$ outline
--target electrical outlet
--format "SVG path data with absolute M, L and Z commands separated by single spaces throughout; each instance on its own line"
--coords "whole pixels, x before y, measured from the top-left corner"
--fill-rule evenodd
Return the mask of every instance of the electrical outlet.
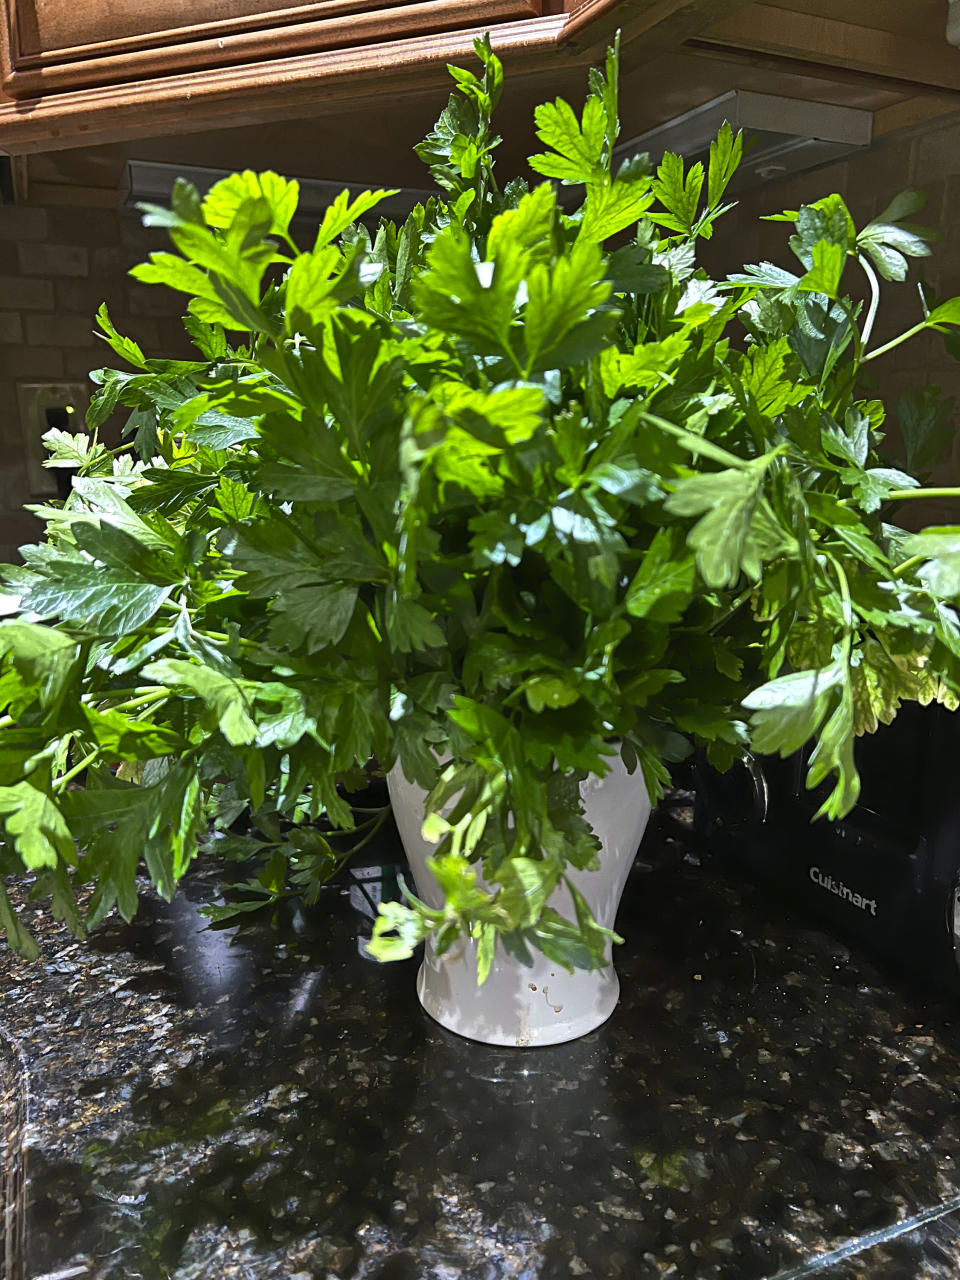
M 89 400 L 89 390 L 86 383 L 67 383 L 45 384 L 19 383 L 17 390 L 28 480 L 29 496 L 33 498 L 65 496 L 63 487 L 70 474 L 60 468 L 45 468 L 42 464 L 48 456 L 41 439 L 52 427 L 74 432 L 83 430 L 83 419 Z

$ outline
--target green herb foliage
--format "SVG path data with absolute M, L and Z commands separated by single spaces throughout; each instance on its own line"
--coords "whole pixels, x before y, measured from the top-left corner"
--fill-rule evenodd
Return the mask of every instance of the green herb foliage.
M 858 798 L 853 740 L 893 718 L 902 699 L 955 701 L 960 682 L 960 527 L 908 537 L 889 522 L 896 503 L 924 494 L 917 481 L 880 456 L 885 406 L 860 394 L 860 369 L 914 332 L 960 325 L 960 299 L 934 306 L 902 339 L 870 349 L 880 276 L 899 280 L 927 244 L 904 220 L 918 207 L 912 193 L 859 233 L 837 194 L 788 215 L 796 273 L 763 262 L 718 282 L 696 267 L 697 240 L 711 236 L 743 148 L 725 126 L 702 167 L 667 155 L 654 173 L 642 159 L 611 170 L 617 131 L 617 51 L 593 73 L 582 113 L 560 100 L 537 109 L 539 183 L 496 184 L 492 116 L 503 83 L 499 61 L 481 40 L 478 73 L 455 68 L 456 91 L 420 152 L 443 195 L 371 235 L 364 226 L 384 192 L 335 200 L 306 248 L 292 237 L 298 186 L 271 173 L 232 175 L 202 198 L 181 181 L 168 209 L 147 208 L 146 222 L 168 228 L 172 244 L 132 274 L 183 293 L 195 361 L 152 360 L 100 310 L 102 337 L 129 370 L 100 369 L 86 434 L 49 433 L 50 466 L 80 467 L 72 497 L 36 509 L 46 536 L 5 573 L 7 618 L 0 626 L 2 872 L 35 875 L 34 892 L 79 931 L 75 888 L 94 885 L 88 923 L 136 910 L 141 858 L 157 891 L 170 897 L 199 847 L 255 865 L 246 909 L 295 891 L 312 899 L 383 817 L 355 819 L 344 797 L 372 756 L 423 784 L 445 908 L 433 911 L 412 897 L 383 907 L 372 949 L 383 959 L 404 956 L 428 933 L 441 950 L 464 932 L 477 938 L 481 981 L 500 945 L 520 957 L 537 947 L 564 966 L 599 966 L 609 937 L 577 898 L 576 920 L 562 920 L 546 903 L 569 867 L 594 867 L 598 845 L 579 808 L 576 783 L 621 749 L 655 795 L 692 742 L 725 766 L 746 747 L 787 754 L 813 738 L 809 784 L 829 783 L 821 812 L 839 818 Z M 943 432 L 943 410 L 926 389 L 897 410 L 912 463 L 929 467 Z M 844 292 L 847 270 L 866 270 L 874 299 L 865 316 Z M 0 921 L 12 946 L 29 955 L 34 943 L 2 895 Z M 123 447 L 108 450 L 97 431 L 120 406 L 128 413 Z M 556 184 L 577 188 L 579 207 L 561 205 Z M 252 835 L 228 830 L 249 811 Z

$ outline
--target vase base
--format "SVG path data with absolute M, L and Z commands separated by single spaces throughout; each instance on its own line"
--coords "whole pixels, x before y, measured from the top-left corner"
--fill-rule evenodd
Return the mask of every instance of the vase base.
M 553 974 L 554 991 L 528 982 L 523 996 L 512 1000 L 508 1008 L 484 987 L 476 988 L 473 974 L 473 990 L 460 991 L 456 1000 L 438 991 L 437 973 L 425 959 L 417 975 L 417 992 L 420 1003 L 428 1015 L 447 1030 L 472 1041 L 512 1048 L 535 1048 L 565 1043 L 582 1037 L 605 1023 L 613 1013 L 619 998 L 619 981 L 612 965 L 606 970 L 586 972 L 581 970 L 571 975 L 562 970 Z M 565 1017 L 564 991 L 573 980 L 580 988 L 571 1002 L 578 1011 Z
M 612 961 L 611 940 L 605 942 L 602 968 L 569 972 L 533 945 L 522 960 L 498 938 L 487 977 L 482 986 L 477 986 L 478 945 L 467 929 L 437 953 L 433 935 L 427 937 L 416 987 L 424 1010 L 443 1027 L 467 1039 L 498 1046 L 521 1048 L 548 1046 L 578 1039 L 599 1027 L 611 1016 L 619 997 L 619 982 Z M 652 807 L 641 773 L 629 774 L 620 753 L 610 757 L 605 775 L 590 774 L 579 783 L 584 816 L 597 838 L 600 851 L 595 870 L 568 865 L 545 905 L 565 922 L 579 919 L 583 899 L 599 926 L 613 931 L 621 894 Z M 423 836 L 425 791 L 405 778 L 399 761 L 388 774 L 388 786 L 396 824 L 412 868 L 418 896 L 428 907 L 443 913 L 445 898 L 430 863 L 437 846 Z M 504 889 L 498 881 L 485 882 L 480 865 L 470 868 L 478 886 L 495 898 Z

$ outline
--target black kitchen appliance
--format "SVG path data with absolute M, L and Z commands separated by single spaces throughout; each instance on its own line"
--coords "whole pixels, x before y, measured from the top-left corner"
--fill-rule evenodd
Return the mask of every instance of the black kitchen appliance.
M 826 784 L 811 792 L 805 789 L 807 750 L 786 759 L 749 756 L 724 775 L 697 761 L 695 823 L 708 855 L 737 863 L 788 893 L 791 903 L 809 908 L 847 935 L 946 990 L 960 994 L 960 713 L 908 704 L 893 723 L 857 741 L 856 757 L 862 780 L 861 800 L 842 822 L 811 821 L 827 791 Z

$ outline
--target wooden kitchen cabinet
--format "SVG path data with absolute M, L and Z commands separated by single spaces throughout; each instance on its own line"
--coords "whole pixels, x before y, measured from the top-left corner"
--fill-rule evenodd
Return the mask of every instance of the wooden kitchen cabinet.
M 416 112 L 418 100 L 434 104 L 448 82 L 446 64 L 470 65 L 475 37 L 486 32 L 503 60 L 511 86 L 540 100 L 564 89 L 585 65 L 598 60 L 616 31 L 621 30 L 624 85 L 624 112 L 643 129 L 676 116 L 731 88 L 783 94 L 891 113 L 875 132 L 931 118 L 960 107 L 960 52 L 945 42 L 945 0 L 910 0 L 909 13 L 893 0 L 707 0 L 0 0 L 0 154 L 17 155 L 239 128 L 384 111 Z
M 258 62 L 270 62 L 297 55 L 441 33 L 468 27 L 484 27 L 541 16 L 541 0 L 378 0 L 238 0 L 102 0 L 7 0 L 8 42 L 3 69 L 3 91 L 13 99 Z

